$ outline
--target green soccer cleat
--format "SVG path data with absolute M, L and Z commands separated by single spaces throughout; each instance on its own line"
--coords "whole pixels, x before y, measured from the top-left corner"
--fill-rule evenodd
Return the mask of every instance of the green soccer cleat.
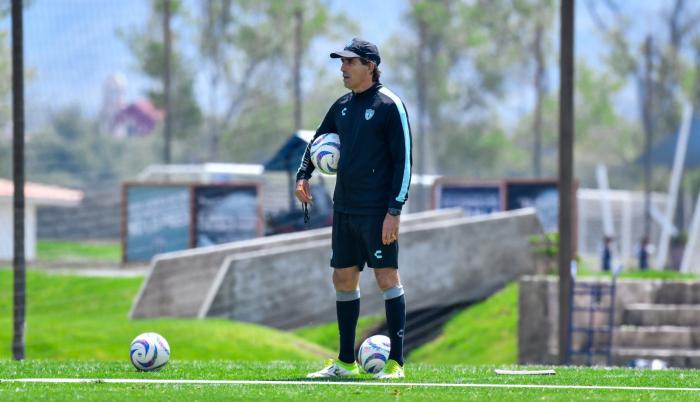
M 396 361 L 392 359 L 388 359 L 383 369 L 378 373 L 374 375 L 374 379 L 399 379 L 405 377 L 403 367 Z
M 307 378 L 322 378 L 345 377 L 359 375 L 360 371 L 356 361 L 350 364 L 337 360 L 330 359 L 326 361 L 326 367 L 318 371 L 307 374 Z

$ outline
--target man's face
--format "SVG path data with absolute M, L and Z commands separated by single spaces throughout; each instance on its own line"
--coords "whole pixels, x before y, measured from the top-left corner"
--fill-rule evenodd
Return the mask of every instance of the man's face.
M 363 64 L 359 58 L 341 58 L 341 70 L 343 77 L 344 86 L 352 91 L 365 88 L 372 83 L 372 68 L 373 63 Z

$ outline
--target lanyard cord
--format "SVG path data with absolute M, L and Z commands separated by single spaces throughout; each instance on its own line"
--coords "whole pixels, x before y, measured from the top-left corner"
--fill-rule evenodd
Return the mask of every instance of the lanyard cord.
M 308 225 L 310 218 L 309 216 L 308 205 L 307 203 L 303 203 L 304 220 L 304 224 L 307 225 Z

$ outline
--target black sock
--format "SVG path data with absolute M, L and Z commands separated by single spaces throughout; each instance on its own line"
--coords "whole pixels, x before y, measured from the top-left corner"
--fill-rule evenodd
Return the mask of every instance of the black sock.
M 385 305 L 388 331 L 391 342 L 391 346 L 389 358 L 397 361 L 402 367 L 404 363 L 403 358 L 403 343 L 405 328 L 406 316 L 405 297 L 402 293 L 400 296 L 391 299 L 385 300 Z
M 338 358 L 345 363 L 351 363 L 355 361 L 354 351 L 355 335 L 356 327 L 360 311 L 360 298 L 348 301 L 336 301 L 337 318 L 339 333 L 339 354 Z

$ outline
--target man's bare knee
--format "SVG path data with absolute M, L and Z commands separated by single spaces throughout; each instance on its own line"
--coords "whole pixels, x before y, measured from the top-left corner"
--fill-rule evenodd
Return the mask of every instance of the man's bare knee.
M 380 268 L 378 269 L 374 269 L 375 274 L 375 278 L 378 286 L 382 291 L 396 287 L 400 285 L 400 278 L 397 269 L 393 268 Z
M 358 267 L 354 266 L 349 268 L 335 269 L 333 271 L 333 283 L 336 290 L 339 291 L 347 292 L 355 290 L 359 287 L 359 275 L 360 273 Z

